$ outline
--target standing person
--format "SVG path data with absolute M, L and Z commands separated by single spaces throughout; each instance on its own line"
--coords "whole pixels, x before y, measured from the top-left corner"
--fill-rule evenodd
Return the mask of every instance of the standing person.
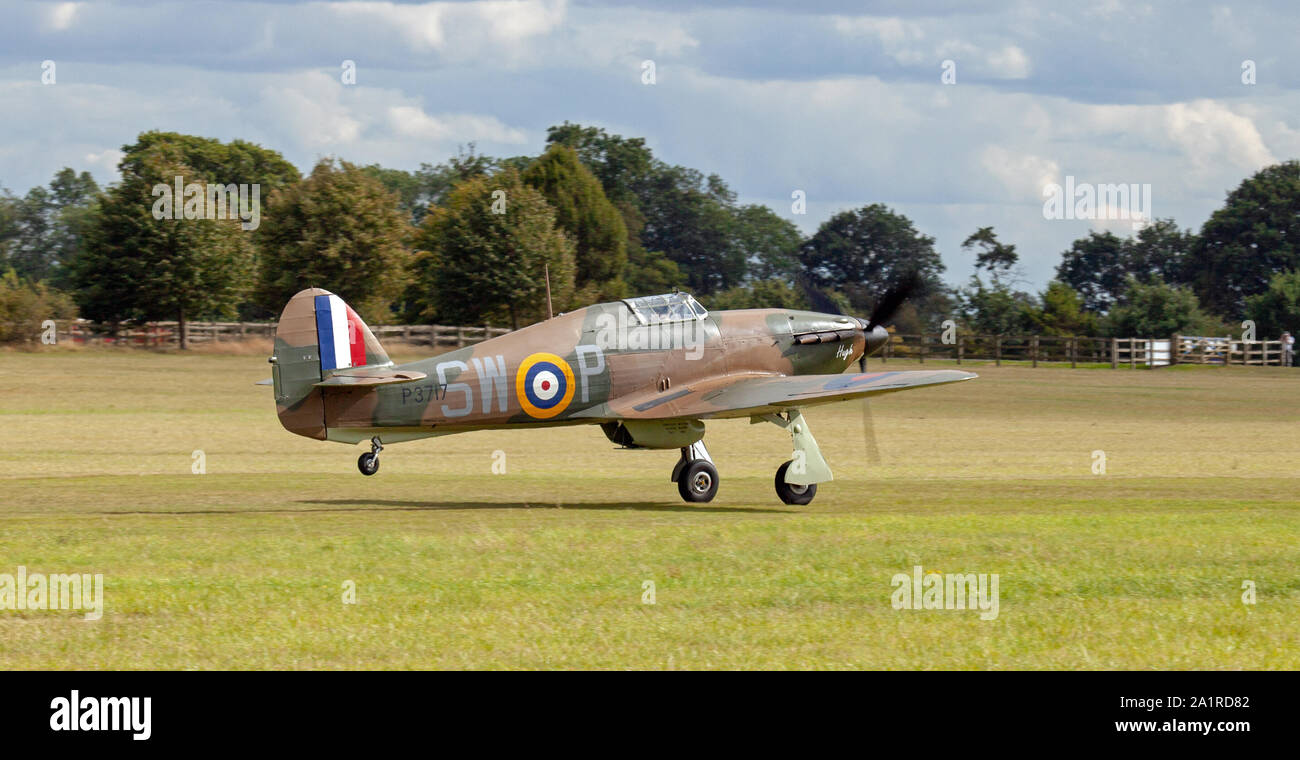
M 1294 362 L 1295 337 L 1288 332 L 1284 332 L 1281 337 L 1282 349 L 1282 366 L 1288 367 L 1293 366 Z

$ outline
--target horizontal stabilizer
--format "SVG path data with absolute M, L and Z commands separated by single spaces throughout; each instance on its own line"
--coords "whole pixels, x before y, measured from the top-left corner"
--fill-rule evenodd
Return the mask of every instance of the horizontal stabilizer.
M 396 370 L 389 368 L 360 368 L 336 372 L 323 381 L 315 383 L 314 387 L 351 387 L 403 383 L 425 379 L 427 375 L 422 372 L 410 370 Z

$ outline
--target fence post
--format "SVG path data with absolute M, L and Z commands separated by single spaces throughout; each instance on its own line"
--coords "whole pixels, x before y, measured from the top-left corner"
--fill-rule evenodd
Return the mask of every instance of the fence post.
M 1179 363 L 1178 360 L 1181 342 L 1179 334 L 1172 335 L 1170 346 L 1170 366 L 1173 366 Z
M 1118 345 L 1119 339 L 1113 337 L 1111 340 L 1111 369 L 1118 369 Z
M 1039 336 L 1034 334 L 1031 338 L 1031 366 L 1035 368 L 1038 366 L 1039 342 Z
M 1135 338 L 1128 338 L 1128 353 L 1130 360 L 1130 369 L 1136 369 L 1136 361 Z
M 919 353 L 920 359 L 920 364 L 924 363 L 928 345 L 928 339 L 927 335 L 923 333 L 921 336 L 921 349 Z
M 1002 336 L 998 335 L 995 339 L 995 366 L 1000 366 L 1002 355 Z
M 956 363 L 961 366 L 962 362 L 964 349 L 964 336 L 958 336 L 957 340 L 956 357 Z

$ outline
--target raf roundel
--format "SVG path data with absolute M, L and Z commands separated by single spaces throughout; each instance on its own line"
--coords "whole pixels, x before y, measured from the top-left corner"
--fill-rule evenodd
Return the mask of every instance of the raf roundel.
M 568 363 L 559 356 L 549 353 L 535 353 L 523 360 L 516 373 L 516 391 L 522 410 L 531 417 L 541 419 L 554 417 L 566 409 L 573 397 L 575 388 L 573 371 Z

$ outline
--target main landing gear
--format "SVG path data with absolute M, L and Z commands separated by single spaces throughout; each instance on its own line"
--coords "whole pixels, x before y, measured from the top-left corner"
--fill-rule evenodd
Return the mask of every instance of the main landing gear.
M 379 462 L 378 455 L 383 449 L 378 435 L 371 438 L 371 451 L 367 453 L 363 453 L 358 459 L 357 464 L 359 471 L 366 476 L 372 476 L 379 470 Z
M 678 486 L 679 493 L 684 501 L 694 503 L 705 503 L 711 501 L 717 493 L 719 479 L 718 472 L 709 455 L 703 441 L 699 441 L 681 449 L 681 457 L 673 470 L 672 479 Z
M 774 478 L 775 490 L 781 501 L 788 505 L 800 506 L 809 504 L 817 493 L 817 483 L 832 480 L 832 474 L 799 409 L 790 409 L 781 414 L 768 414 L 751 417 L 751 423 L 768 421 L 791 432 L 793 447 L 793 458 L 779 466 Z
M 782 464 L 778 469 L 775 476 L 775 489 L 782 502 L 788 505 L 800 506 L 809 504 L 815 496 L 817 491 L 817 484 L 799 485 L 786 482 L 787 471 L 795 461 L 791 460 Z
M 793 445 L 793 458 L 780 466 L 775 473 L 774 484 L 778 497 L 785 504 L 799 506 L 810 504 L 817 492 L 817 483 L 832 480 L 832 474 L 800 411 L 796 408 L 779 413 L 752 416 L 751 423 L 770 422 L 790 431 Z M 672 481 L 677 483 L 679 492 L 685 502 L 704 503 L 711 501 L 717 493 L 719 476 L 702 440 L 689 446 L 681 449 L 681 456 L 672 473 Z

